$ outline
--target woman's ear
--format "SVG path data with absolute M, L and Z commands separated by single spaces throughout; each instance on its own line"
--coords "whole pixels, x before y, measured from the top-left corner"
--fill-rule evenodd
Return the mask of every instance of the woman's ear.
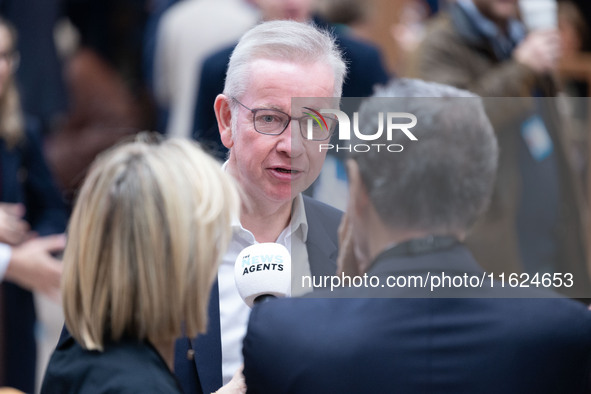
M 229 149 L 233 146 L 232 129 L 232 122 L 231 120 L 232 116 L 229 103 L 229 98 L 223 94 L 219 94 L 216 98 L 214 104 L 214 108 L 218 124 L 221 141 L 225 147 Z

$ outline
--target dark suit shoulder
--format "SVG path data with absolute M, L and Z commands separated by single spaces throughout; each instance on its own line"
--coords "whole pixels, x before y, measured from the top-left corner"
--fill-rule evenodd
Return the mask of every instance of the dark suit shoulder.
M 201 66 L 198 89 L 196 95 L 193 116 L 192 134 L 193 138 L 201 142 L 213 154 L 222 159 L 227 151 L 221 142 L 217 126 L 217 122 L 213 106 L 217 95 L 223 92 L 226 73 L 230 56 L 236 45 L 234 44 L 212 53 L 204 60 Z
M 591 315 L 584 304 L 567 298 L 440 298 L 320 298 L 318 293 L 313 293 L 309 298 L 287 298 L 256 305 L 252 310 L 249 329 L 265 332 L 284 332 L 290 335 L 294 332 L 310 333 L 308 329 L 318 330 L 318 334 L 330 332 L 333 337 L 339 332 L 353 339 L 361 333 L 378 332 L 384 324 L 402 327 L 412 323 L 417 327 L 423 324 L 438 335 L 444 335 L 445 331 L 439 331 L 438 325 L 450 327 L 450 324 L 464 329 L 464 335 L 468 334 L 467 327 L 471 326 L 482 335 L 507 339 L 512 336 L 522 342 L 528 342 L 540 347 L 544 347 L 576 345 L 591 356 Z M 359 321 L 358 332 L 350 328 L 357 325 Z M 381 322 L 381 325 L 368 324 Z M 486 322 L 488 327 L 480 326 Z M 347 329 L 341 330 L 344 325 Z
M 84 350 L 72 337 L 61 341 L 51 357 L 43 383 L 42 394 L 63 393 L 141 393 L 145 392 L 162 393 L 178 393 L 182 392 L 176 380 L 157 351 L 148 343 L 132 341 L 122 341 L 115 344 L 107 344 L 103 352 Z
M 231 55 L 233 51 L 237 44 L 235 43 L 222 49 L 215 51 L 206 57 L 201 68 L 207 72 L 211 72 L 213 70 L 220 71 L 220 67 L 224 75 Z
M 372 44 L 344 35 L 338 35 L 338 44 L 342 51 L 348 66 L 348 73 L 343 88 L 343 97 L 365 97 L 370 96 L 373 92 L 374 86 L 378 84 L 386 84 L 389 79 L 389 73 L 386 69 L 380 52 L 378 48 Z
M 514 314 L 512 321 L 521 327 L 529 326 L 532 331 L 526 335 L 532 337 L 538 335 L 545 336 L 547 340 L 560 342 L 565 341 L 580 345 L 584 343 L 587 347 L 591 349 L 591 313 L 583 303 L 563 297 L 555 298 L 540 298 L 500 299 L 494 300 L 504 304 L 510 314 Z
M 309 393 L 332 392 L 346 393 L 369 392 L 433 392 L 435 387 L 437 392 L 522 393 L 588 393 L 591 367 L 591 313 L 581 304 L 564 298 L 544 299 L 459 298 L 451 299 L 424 298 L 398 299 L 393 298 L 337 299 L 279 299 L 253 307 L 244 346 L 246 384 L 255 392 L 278 392 Z M 437 376 L 446 378 L 438 381 Z
M 303 196 L 304 203 L 306 214 L 315 215 L 319 215 L 323 219 L 328 219 L 332 221 L 340 221 L 344 212 L 334 207 L 322 202 L 308 196 Z
M 345 34 L 339 34 L 337 38 L 339 44 L 342 49 L 352 56 L 359 57 L 360 60 L 364 60 L 361 58 L 368 55 L 374 60 L 381 57 L 380 52 L 377 46 L 372 43 L 355 38 L 349 36 Z
M 27 219 L 38 234 L 45 235 L 63 232 L 66 227 L 68 215 L 62 196 L 46 161 L 43 151 L 43 139 L 41 134 L 39 121 L 32 117 L 26 117 L 25 137 L 19 147 L 22 151 L 23 165 L 26 174 L 24 182 L 25 202 L 27 209 Z

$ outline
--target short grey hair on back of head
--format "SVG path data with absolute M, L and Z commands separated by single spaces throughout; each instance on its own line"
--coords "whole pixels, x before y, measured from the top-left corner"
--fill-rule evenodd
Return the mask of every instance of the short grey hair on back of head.
M 62 286 L 63 304 L 67 329 L 84 349 L 103 350 L 106 343 L 127 338 L 156 342 L 173 340 L 183 334 L 192 337 L 206 330 L 208 300 L 218 265 L 232 237 L 231 223 L 239 214 L 240 199 L 234 181 L 213 158 L 208 155 L 194 142 L 184 139 L 159 140 L 142 133 L 134 141 L 113 148 L 101 154 L 93 164 L 80 191 L 69 225 L 68 243 L 64 255 Z
M 292 21 L 271 21 L 261 23 L 243 35 L 233 52 L 230 59 L 223 93 L 227 96 L 240 98 L 245 92 L 250 74 L 250 64 L 254 61 L 260 59 L 278 60 L 303 64 L 310 64 L 322 61 L 334 70 L 334 97 L 340 97 L 342 93 L 342 87 L 347 68 L 341 52 L 336 43 L 332 34 L 311 24 Z
M 359 111 L 359 128 L 370 130 L 378 130 L 378 112 L 407 112 L 416 115 L 417 123 L 410 131 L 417 137 L 418 141 L 410 141 L 404 133 L 393 131 L 391 141 L 387 141 L 385 132 L 382 138 L 374 143 L 401 144 L 404 148 L 403 152 L 395 153 L 382 150 L 350 154 L 358 164 L 362 181 L 376 210 L 386 225 L 398 229 L 429 232 L 434 235 L 463 233 L 469 228 L 488 206 L 496 174 L 498 155 L 498 148 L 493 129 L 484 109 L 482 99 L 469 92 L 440 84 L 408 79 L 397 79 L 377 91 L 374 96 L 364 102 Z M 397 100 L 387 100 L 382 97 L 401 98 Z M 364 142 L 353 139 L 352 144 Z

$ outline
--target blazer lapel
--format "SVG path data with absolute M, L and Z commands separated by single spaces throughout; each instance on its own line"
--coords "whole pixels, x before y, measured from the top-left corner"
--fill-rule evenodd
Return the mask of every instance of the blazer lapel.
M 221 387 L 223 382 L 221 365 L 222 365 L 221 335 L 220 326 L 219 291 L 217 279 L 212 288 L 209 304 L 208 315 L 208 323 L 207 332 L 190 341 L 196 354 L 194 359 L 203 393 L 212 393 L 216 391 Z
M 334 275 L 336 271 L 336 266 L 337 248 L 335 247 L 324 245 L 315 241 L 310 241 L 306 243 L 311 273 L 314 276 L 319 276 Z
M 308 225 L 308 232 L 306 244 L 311 273 L 314 276 L 334 275 L 336 271 L 336 262 L 338 251 L 338 246 L 328 235 L 329 229 L 327 229 L 320 219 L 319 215 L 314 214 L 315 207 L 312 206 L 313 202 L 308 199 L 304 199 L 304 203 Z M 332 229 L 333 233 L 336 230 Z

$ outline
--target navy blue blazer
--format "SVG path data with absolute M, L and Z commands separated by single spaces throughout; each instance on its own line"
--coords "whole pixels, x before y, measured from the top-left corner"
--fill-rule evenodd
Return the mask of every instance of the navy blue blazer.
M 244 344 L 244 373 L 249 393 L 443 393 L 523 394 L 588 393 L 591 368 L 591 314 L 582 303 L 563 298 L 533 298 L 548 295 L 527 290 L 523 295 L 531 298 L 497 298 L 503 290 L 496 288 L 484 290 L 484 298 L 409 298 L 417 295 L 412 288 L 378 289 L 343 289 L 336 292 L 339 297 L 382 297 L 378 298 L 316 298 L 320 292 L 314 292 L 311 299 L 279 299 L 255 306 L 252 311 Z M 409 257 L 383 256 L 368 272 L 384 280 L 390 275 L 426 274 L 444 271 L 448 274 L 470 273 L 480 275 L 482 271 L 464 246 L 458 245 L 440 252 Z
M 202 66 L 199 88 L 196 98 L 194 113 L 192 136 L 211 150 L 214 155 L 224 159 L 226 154 L 227 150 L 221 143 L 215 113 L 213 107 L 216 96 L 223 91 L 229 59 L 236 43 L 207 57 Z M 341 48 L 348 67 L 347 77 L 344 82 L 342 94 L 343 97 L 366 97 L 373 94 L 374 86 L 380 84 L 385 84 L 390 77 L 384 66 L 379 50 L 373 45 L 336 32 L 337 45 Z M 329 29 L 328 25 L 319 20 L 314 20 L 319 26 Z
M 185 393 L 202 393 L 209 394 L 219 389 L 222 385 L 222 365 L 218 286 L 216 280 L 210 297 L 207 333 L 199 336 L 195 339 L 183 338 L 178 340 L 175 349 L 175 373 Z M 336 271 L 336 260 L 338 252 L 338 238 L 337 231 L 341 220 L 342 212 L 334 208 L 305 196 L 304 203 L 308 226 L 308 233 L 306 245 L 312 275 L 333 275 Z M 188 358 L 186 353 L 190 350 L 194 350 L 194 359 Z
M 0 202 L 23 203 L 26 208 L 26 219 L 31 225 L 32 229 L 42 235 L 64 232 L 66 226 L 67 215 L 65 206 L 44 159 L 40 132 L 32 121 L 28 121 L 25 139 L 16 148 L 8 149 L 3 140 L 0 140 L 1 192 Z M 4 329 L 5 385 L 17 388 L 26 392 L 34 392 L 36 360 L 36 345 L 34 335 L 35 313 L 32 293 L 12 283 L 4 282 L 2 285 L 5 321 L 0 322 Z

